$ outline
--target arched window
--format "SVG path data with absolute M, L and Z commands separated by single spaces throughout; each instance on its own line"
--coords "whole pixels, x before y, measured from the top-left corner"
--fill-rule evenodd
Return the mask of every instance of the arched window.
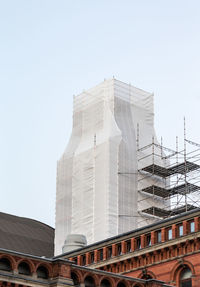
M 43 279 L 48 279 L 48 270 L 43 266 L 39 266 L 36 272 L 37 273 L 37 277 Z
M 141 277 L 141 279 L 150 280 L 148 279 L 153 279 L 151 275 L 147 274 L 145 274 Z
M 181 271 L 180 278 L 180 287 L 192 287 L 192 281 L 191 276 L 192 278 L 192 273 L 190 269 L 187 267 L 186 267 Z
M 0 261 L 0 270 L 7 271 L 11 271 L 11 266 L 10 261 L 6 258 L 1 258 Z
M 111 287 L 111 285 L 109 281 L 110 280 L 104 279 L 101 281 L 101 285 L 99 286 L 104 287 Z
M 123 282 L 119 282 L 117 285 L 117 287 L 126 287 L 126 286 Z
M 71 279 L 73 280 L 74 286 L 79 286 L 80 282 L 79 284 L 79 280 L 78 277 L 76 273 L 72 272 L 71 275 Z
M 93 278 L 91 276 L 87 276 L 84 281 L 85 287 L 95 287 L 95 283 Z
M 25 262 L 21 262 L 18 267 L 18 270 L 19 274 L 27 275 L 31 275 L 30 269 L 29 265 Z

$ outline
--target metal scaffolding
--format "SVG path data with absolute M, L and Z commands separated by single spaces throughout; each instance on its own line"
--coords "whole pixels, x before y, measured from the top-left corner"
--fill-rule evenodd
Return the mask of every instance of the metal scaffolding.
M 183 149 L 179 151 L 178 144 L 178 136 L 176 139 L 176 150 L 174 150 L 164 147 L 162 143 L 162 138 L 160 145 L 154 142 L 156 141 L 152 137 L 152 143 L 141 148 L 139 146 L 139 130 L 138 133 L 138 164 L 139 168 L 138 175 L 139 173 L 138 184 L 138 192 L 145 195 L 144 200 L 148 200 L 149 197 L 157 198 L 161 198 L 166 201 L 166 208 L 160 208 L 153 206 L 140 210 L 139 213 L 144 216 L 153 216 L 158 219 L 161 218 L 165 218 L 179 214 L 200 207 L 200 144 L 194 142 L 186 138 L 185 119 L 184 121 L 184 140 Z M 145 181 L 149 183 L 150 177 L 155 181 L 157 180 L 158 184 L 145 185 Z

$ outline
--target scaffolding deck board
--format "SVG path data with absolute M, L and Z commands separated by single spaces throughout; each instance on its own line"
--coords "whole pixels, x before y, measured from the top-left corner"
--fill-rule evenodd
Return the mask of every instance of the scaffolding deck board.
M 150 186 L 140 190 L 140 191 L 148 193 L 154 195 L 164 198 L 166 198 L 170 196 L 172 196 L 176 194 L 180 194 L 184 195 L 185 194 L 194 192 L 200 190 L 200 187 L 196 185 L 189 183 L 185 184 L 182 184 L 169 189 L 165 189 L 165 188 L 154 185 Z
M 179 207 L 175 209 L 173 209 L 170 211 L 170 215 L 177 215 L 187 211 L 193 210 L 198 208 L 199 207 L 189 204 L 187 204 L 187 208 L 186 209 L 186 205 Z
M 144 192 L 154 195 L 165 198 L 169 196 L 170 194 L 168 190 L 164 188 L 154 185 L 147 187 L 141 190 L 143 192 Z
M 158 176 L 166 178 L 167 177 L 173 174 L 172 173 L 172 172 L 166 168 L 155 164 L 152 164 L 148 166 L 141 169 L 141 170 L 149 173 L 154 174 Z
M 163 218 L 168 217 L 170 214 L 171 213 L 167 210 L 163 209 L 153 206 L 152 207 L 142 210 L 143 213 L 145 213 L 156 216 Z
M 186 184 L 179 185 L 174 187 L 169 190 L 172 195 L 177 194 L 182 194 L 182 195 L 195 192 L 196 191 L 200 190 L 200 187 L 196 185 L 190 183 L 186 183 Z
M 188 204 L 186 209 L 186 206 L 182 206 L 178 208 L 170 210 L 167 210 L 163 209 L 153 206 L 149 208 L 142 210 L 143 213 L 145 213 L 159 217 L 164 218 L 169 217 L 167 216 L 177 215 L 187 211 L 196 209 L 199 207 Z
M 200 168 L 200 166 L 195 163 L 187 161 L 185 162 L 184 162 L 180 164 L 174 166 L 170 168 L 171 172 L 182 174 L 183 174 L 196 170 Z
M 180 164 L 175 165 L 169 168 L 167 168 L 154 164 L 152 164 L 141 169 L 143 171 L 159 176 L 165 178 L 175 174 L 183 174 L 188 173 L 195 170 L 200 169 L 200 166 L 192 162 L 187 161 Z

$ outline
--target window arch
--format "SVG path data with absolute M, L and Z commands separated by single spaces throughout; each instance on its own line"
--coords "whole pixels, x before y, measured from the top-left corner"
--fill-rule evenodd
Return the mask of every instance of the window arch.
M 0 258 L 0 270 L 7 271 L 11 271 L 11 265 L 10 261 L 6 258 L 2 257 L 4 258 Z
M 124 282 L 120 281 L 117 285 L 117 287 L 126 287 L 126 284 Z
M 80 284 L 78 276 L 75 272 L 71 272 L 71 279 L 73 280 L 74 286 L 79 286 Z
M 37 273 L 37 277 L 43 279 L 48 279 L 49 276 L 47 268 L 41 265 L 41 266 L 38 267 L 36 273 Z
M 192 281 L 191 276 L 192 278 L 192 273 L 189 267 L 185 267 L 185 269 L 184 267 L 180 274 L 180 287 L 192 287 Z
M 153 277 L 151 275 L 147 274 L 142 274 L 144 275 L 140 278 L 142 279 L 149 280 L 149 279 L 153 279 Z
M 84 281 L 85 287 L 95 287 L 95 282 L 93 278 L 94 277 L 88 276 L 87 276 Z
M 31 273 L 29 265 L 25 262 L 21 262 L 18 266 L 18 270 L 19 274 L 27 275 L 31 275 Z
M 111 284 L 109 280 L 107 279 L 103 279 L 101 282 L 100 286 L 103 287 L 111 287 Z

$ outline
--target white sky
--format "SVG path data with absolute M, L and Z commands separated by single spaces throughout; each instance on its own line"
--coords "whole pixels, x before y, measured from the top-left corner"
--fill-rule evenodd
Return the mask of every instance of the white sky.
M 33 218 L 54 226 L 56 182 L 56 162 L 66 147 L 71 130 L 72 120 L 72 104 L 73 94 L 77 94 L 114 75 L 118 79 L 148 91 L 155 93 L 155 123 L 158 136 L 163 136 L 165 145 L 174 148 L 176 134 L 182 139 L 183 131 L 183 116 L 186 116 L 188 138 L 200 142 L 199 124 L 200 120 L 200 1 L 188 0 L 84 0 L 0 0 L 0 161 L 0 211 Z

